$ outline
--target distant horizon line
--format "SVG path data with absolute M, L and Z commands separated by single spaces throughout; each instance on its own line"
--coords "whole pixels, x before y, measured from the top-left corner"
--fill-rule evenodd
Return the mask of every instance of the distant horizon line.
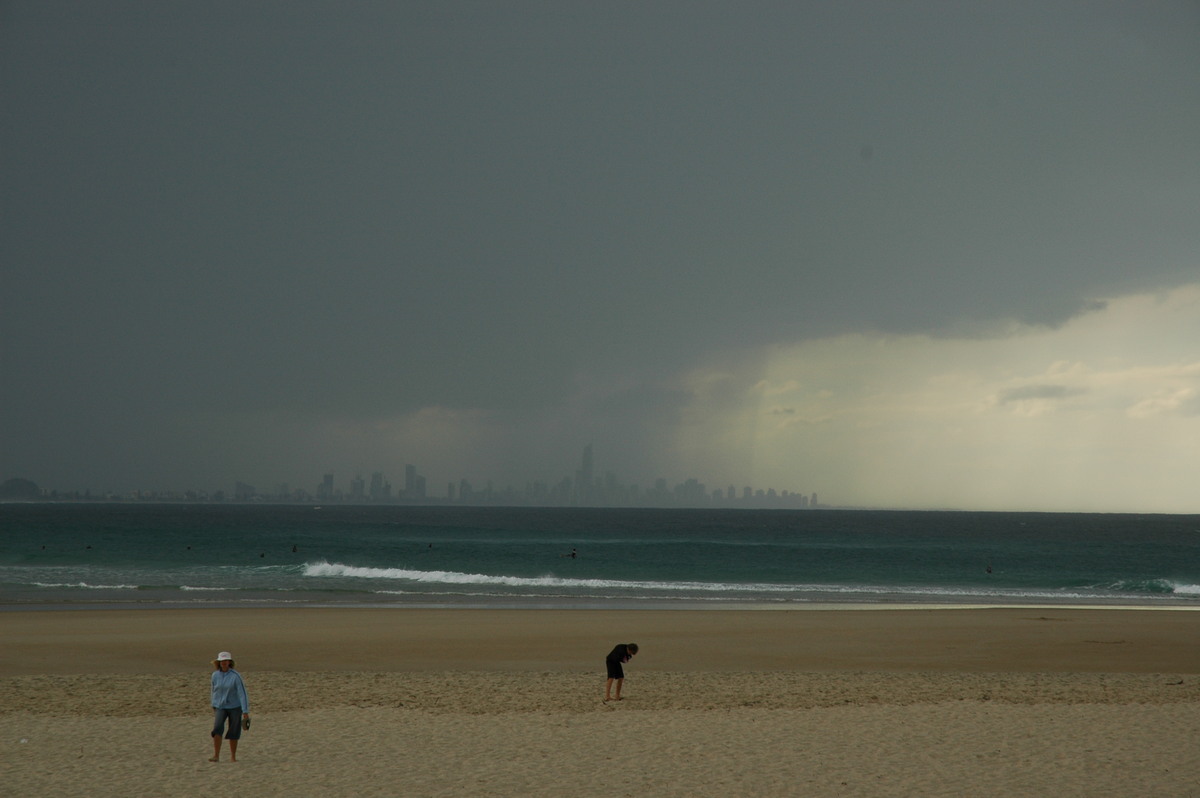
M 365 507 L 423 507 L 431 509 L 461 508 L 579 510 L 769 510 L 883 513 L 928 513 L 1043 515 L 1091 515 L 1200 517 L 1200 512 L 1124 510 L 996 509 L 942 507 L 914 507 L 822 504 L 805 508 L 782 506 L 737 506 L 733 504 L 611 504 L 607 505 L 591 504 L 574 505 L 515 503 L 475 501 L 450 501 L 442 497 L 429 497 L 424 500 L 360 501 L 302 501 L 170 498 L 159 496 L 140 498 L 116 495 L 80 497 L 69 496 L 26 498 L 0 498 L 0 505 L 181 505 L 283 507 L 307 507 L 311 509 Z

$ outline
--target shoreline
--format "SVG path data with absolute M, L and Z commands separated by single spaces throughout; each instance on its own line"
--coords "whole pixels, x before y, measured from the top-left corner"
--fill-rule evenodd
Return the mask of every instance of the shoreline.
M 331 600 L 310 596 L 290 600 L 270 596 L 259 598 L 219 599 L 168 599 L 158 598 L 107 600 L 0 600 L 0 613 L 29 611 L 38 612 L 72 611 L 277 609 L 282 610 L 311 609 L 369 610 L 578 611 L 584 612 L 629 611 L 714 611 L 777 612 L 946 609 L 955 610 L 1025 609 L 1082 610 L 1200 611 L 1200 599 L 1169 597 L 1150 599 L 1139 597 L 1080 600 L 1075 596 L 1057 602 L 1043 597 L 948 600 L 944 598 L 928 600 L 899 596 L 891 600 L 825 599 L 779 601 L 682 598 L 673 599 L 610 597 L 579 598 L 534 596 L 481 598 L 472 596 L 435 597 L 429 596 L 383 600 Z
M 826 602 L 775 604 L 735 603 L 696 604 L 684 602 L 668 605 L 645 602 L 590 604 L 452 603 L 426 602 L 406 604 L 394 603 L 328 603 L 298 602 L 294 604 L 278 603 L 214 602 L 210 603 L 156 602 L 81 603 L 36 603 L 0 604 L 0 613 L 105 612 L 167 611 L 196 612 L 215 610 L 320 610 L 439 611 L 444 610 L 522 612 L 556 611 L 589 613 L 618 612 L 787 612 L 924 611 L 1055 610 L 1163 612 L 1200 612 L 1200 606 L 1189 604 L 1097 604 L 1005 603 L 888 603 Z

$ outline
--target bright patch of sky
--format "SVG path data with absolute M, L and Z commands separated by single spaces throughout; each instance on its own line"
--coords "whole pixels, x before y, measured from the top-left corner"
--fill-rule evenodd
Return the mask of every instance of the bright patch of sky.
M 765 379 L 741 387 L 746 406 L 720 413 L 726 428 L 739 430 L 740 445 L 753 451 L 754 475 L 794 474 L 798 483 L 824 487 L 869 506 L 1116 510 L 1152 506 L 1162 511 L 1195 511 L 1191 489 L 1200 470 L 1200 283 L 1167 292 L 1117 297 L 1057 328 L 1016 327 L 1006 336 L 986 339 L 854 334 L 772 349 Z M 705 391 L 697 391 L 697 415 L 703 414 Z M 692 381 L 701 385 L 714 376 L 697 374 Z M 696 448 L 684 433 L 680 447 Z

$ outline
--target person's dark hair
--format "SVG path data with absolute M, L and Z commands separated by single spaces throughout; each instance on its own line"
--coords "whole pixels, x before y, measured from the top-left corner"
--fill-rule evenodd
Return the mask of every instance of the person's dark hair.
M 630 653 L 636 654 L 639 651 L 637 643 L 631 643 L 627 644 L 627 648 Z

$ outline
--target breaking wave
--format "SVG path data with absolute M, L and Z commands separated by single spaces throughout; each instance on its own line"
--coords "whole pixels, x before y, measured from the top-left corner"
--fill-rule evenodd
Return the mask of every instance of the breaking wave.
M 1145 580 L 1123 580 L 1112 583 L 1096 585 L 1095 589 L 1124 593 L 1128 592 L 1185 596 L 1200 596 L 1200 585 L 1184 583 L 1166 579 L 1149 579 Z
M 798 584 L 608 579 L 604 578 L 567 578 L 549 574 L 535 577 L 402 568 L 367 567 L 322 561 L 306 563 L 300 571 L 304 577 L 331 579 L 373 580 L 391 584 L 400 583 L 418 590 L 436 590 L 439 586 L 469 592 L 473 589 L 505 589 L 528 595 L 543 595 L 554 592 L 585 593 L 598 596 L 613 595 L 669 596 L 739 600 L 802 601 L 841 597 L 837 600 L 852 600 L 856 597 L 902 597 L 930 601 L 972 600 L 977 601 L 1082 600 L 1115 599 L 1135 593 L 1144 597 L 1200 596 L 1200 586 L 1155 580 L 1059 589 L 952 586 L 844 584 Z M 393 592 L 378 584 L 379 592 Z
M 139 585 L 129 584 L 117 584 L 113 585 L 95 584 L 91 584 L 86 582 L 68 583 L 55 583 L 33 582 L 35 586 L 43 588 L 60 589 L 110 590 L 135 590 L 139 589 Z
M 685 581 L 681 582 L 564 578 L 551 575 L 536 577 L 478 574 L 449 571 L 427 571 L 399 568 L 379 568 L 354 566 L 337 563 L 320 562 L 305 564 L 302 575 L 310 577 L 341 577 L 405 581 L 422 584 L 472 585 L 535 588 L 635 589 L 723 592 L 791 592 L 797 590 L 795 585 L 718 583 Z

